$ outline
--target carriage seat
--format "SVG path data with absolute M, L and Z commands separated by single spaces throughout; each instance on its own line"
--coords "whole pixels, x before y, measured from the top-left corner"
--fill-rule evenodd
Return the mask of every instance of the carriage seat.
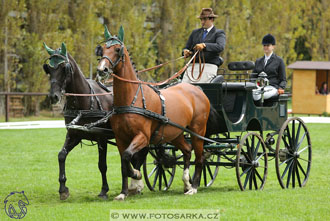
M 236 91 L 243 90 L 249 90 L 256 89 L 256 87 L 255 83 L 247 82 L 226 82 L 222 83 L 222 88 L 233 91 L 238 90 Z
M 254 69 L 255 65 L 254 62 L 250 61 L 240 61 L 236 62 L 230 62 L 228 65 L 228 69 L 232 71 L 245 71 Z

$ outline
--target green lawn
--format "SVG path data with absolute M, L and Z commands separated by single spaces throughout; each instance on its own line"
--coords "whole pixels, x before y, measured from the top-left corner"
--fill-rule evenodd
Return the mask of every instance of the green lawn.
M 65 129 L 6 130 L 0 130 L 0 196 L 2 203 L 0 215 L 0 220 L 11 220 L 5 213 L 3 201 L 10 192 L 24 190 L 31 204 L 27 206 L 28 211 L 23 220 L 109 220 L 109 209 L 219 209 L 222 221 L 235 219 L 240 220 L 319 220 L 329 219 L 330 195 L 330 179 L 329 175 L 330 167 L 329 161 L 330 157 L 329 124 L 308 124 L 312 139 L 313 151 L 312 171 L 306 187 L 302 188 L 284 190 L 280 188 L 275 173 L 274 160 L 269 162 L 269 171 L 265 189 L 261 191 L 249 191 L 241 192 L 238 187 L 234 169 L 221 168 L 214 184 L 208 188 L 201 187 L 196 195 L 190 196 L 183 196 L 183 185 L 181 180 L 182 170 L 178 168 L 175 179 L 170 189 L 166 192 L 151 192 L 145 187 L 143 194 L 130 197 L 124 202 L 113 201 L 113 198 L 121 191 L 120 159 L 116 147 L 109 147 L 108 154 L 108 177 L 110 189 L 109 194 L 109 200 L 101 200 L 97 196 L 101 188 L 101 179 L 97 164 L 98 158 L 97 148 L 83 145 L 75 148 L 68 156 L 66 165 L 67 179 L 67 185 L 70 189 L 70 197 L 65 201 L 60 201 L 58 191 L 58 167 L 57 154 L 63 144 L 66 133 Z

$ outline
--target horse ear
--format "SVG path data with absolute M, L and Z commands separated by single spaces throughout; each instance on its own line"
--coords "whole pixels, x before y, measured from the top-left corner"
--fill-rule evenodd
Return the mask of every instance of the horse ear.
M 123 42 L 124 40 L 124 30 L 122 24 L 119 29 L 118 36 L 118 38 L 121 39 L 119 40 Z
M 66 57 L 67 57 L 67 51 L 66 46 L 64 42 L 62 42 L 61 49 L 61 54 Z
M 106 25 L 104 25 L 105 29 L 104 31 L 105 39 L 107 40 L 111 38 L 112 37 Z
M 53 55 L 55 52 L 56 51 L 48 47 L 45 43 L 44 41 L 43 44 L 49 55 Z

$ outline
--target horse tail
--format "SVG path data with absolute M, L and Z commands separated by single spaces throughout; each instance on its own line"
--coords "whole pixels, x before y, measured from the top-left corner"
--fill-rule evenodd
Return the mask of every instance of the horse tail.
M 208 119 L 207 124 L 205 137 L 209 137 L 214 134 L 216 134 L 220 132 L 220 122 L 221 118 L 219 114 L 216 110 L 211 104 L 210 106 L 210 110 Z

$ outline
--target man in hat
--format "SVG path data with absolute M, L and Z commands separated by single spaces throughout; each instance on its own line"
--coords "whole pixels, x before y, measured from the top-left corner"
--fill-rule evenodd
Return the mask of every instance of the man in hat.
M 193 30 L 183 50 L 183 54 L 186 58 L 190 56 L 198 50 L 201 51 L 201 56 L 205 55 L 204 56 L 205 60 L 205 66 L 202 74 L 199 80 L 200 72 L 199 64 L 196 63 L 194 67 L 193 74 L 192 71 L 192 65 L 189 65 L 183 77 L 182 82 L 195 83 L 205 83 L 209 82 L 216 76 L 218 67 L 221 65 L 221 60 L 218 55 L 224 50 L 226 40 L 225 31 L 218 29 L 214 26 L 214 19 L 219 16 L 214 14 L 212 8 L 203 8 L 202 11 L 198 17 L 201 21 L 202 28 L 197 29 Z
M 282 58 L 278 56 L 273 52 L 275 48 L 276 41 L 274 35 L 268 34 L 263 37 L 262 42 L 263 47 L 264 55 L 263 57 L 257 59 L 255 63 L 255 67 L 252 73 L 258 73 L 265 72 L 269 81 L 269 86 L 266 86 L 264 90 L 264 99 L 268 99 L 283 93 L 286 85 L 286 76 L 285 65 Z M 261 90 L 257 89 L 253 91 L 253 96 L 254 100 L 259 101 L 261 98 Z

